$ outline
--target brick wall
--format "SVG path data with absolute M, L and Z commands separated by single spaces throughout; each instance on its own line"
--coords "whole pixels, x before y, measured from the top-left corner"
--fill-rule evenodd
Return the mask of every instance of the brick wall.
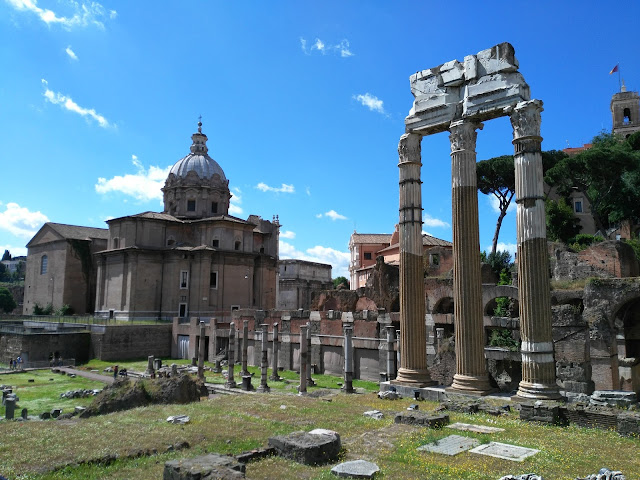
M 154 325 L 100 326 L 92 328 L 91 337 L 91 357 L 106 361 L 117 360 L 126 360 L 146 357 L 152 355 L 156 357 L 171 357 L 172 325 L 168 324 Z

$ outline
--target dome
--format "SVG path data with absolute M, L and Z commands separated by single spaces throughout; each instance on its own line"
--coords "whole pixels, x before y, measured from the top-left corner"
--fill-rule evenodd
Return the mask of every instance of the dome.
M 191 152 L 174 164 L 169 173 L 174 175 L 179 178 L 185 178 L 190 171 L 194 171 L 201 179 L 207 179 L 212 178 L 215 174 L 219 175 L 222 181 L 226 183 L 226 178 L 224 172 L 218 163 L 208 155 L 208 147 L 206 146 L 207 136 L 201 132 L 202 123 L 198 122 L 198 132 L 192 135 L 193 144 L 190 148 Z

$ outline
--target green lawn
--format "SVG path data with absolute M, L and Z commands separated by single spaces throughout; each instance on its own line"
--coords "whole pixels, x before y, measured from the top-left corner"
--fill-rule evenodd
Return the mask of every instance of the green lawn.
M 187 405 L 158 405 L 81 420 L 33 422 L 0 422 L 0 474 L 12 479 L 161 479 L 165 460 L 216 452 L 233 454 L 266 445 L 270 436 L 315 428 L 330 428 L 340 433 L 344 449 L 343 460 L 366 459 L 378 464 L 383 472 L 378 478 L 395 479 L 494 480 L 508 474 L 538 473 L 548 480 L 570 480 L 596 472 L 604 466 L 621 470 L 628 479 L 640 478 L 640 438 L 620 438 L 614 431 L 592 430 L 571 426 L 566 428 L 521 422 L 515 412 L 498 418 L 483 414 L 450 413 L 451 421 L 496 426 L 506 430 L 492 435 L 461 432 L 448 429 L 434 430 L 393 423 L 394 412 L 404 411 L 413 400 L 382 401 L 372 392 L 349 395 L 334 389 L 331 395 L 318 398 L 287 393 L 274 389 L 271 394 L 221 395 Z M 540 449 L 540 453 L 521 462 L 516 462 L 466 453 L 451 457 L 416 451 L 417 447 L 455 433 L 478 438 L 481 442 L 496 441 Z M 275 456 L 247 465 L 247 479 L 331 479 L 331 465 L 308 467 Z M 86 461 L 103 457 L 109 454 L 119 455 L 120 459 L 111 465 L 71 466 L 52 473 L 42 473 L 48 469 L 63 466 L 71 461 Z M 166 422 L 168 415 L 188 414 L 192 421 L 185 425 L 173 425 Z M 378 421 L 363 417 L 363 412 L 372 409 L 382 410 L 386 417 Z M 186 440 L 191 448 L 178 452 L 167 452 L 167 446 Z M 141 449 L 157 449 L 158 455 L 124 458 Z M 432 411 L 438 404 L 420 401 L 420 411 Z M 322 384 L 322 376 L 314 376 Z

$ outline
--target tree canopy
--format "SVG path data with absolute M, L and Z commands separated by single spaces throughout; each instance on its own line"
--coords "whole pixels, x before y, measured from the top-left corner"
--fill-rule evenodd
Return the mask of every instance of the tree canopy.
M 7 249 L 6 249 L 2 257 L 1 261 L 10 260 L 12 258 L 9 250 Z
M 9 313 L 15 309 L 17 305 L 11 293 L 8 289 L 4 287 L 0 287 L 0 310 L 4 311 L 5 313 Z
M 349 282 L 347 278 L 343 276 L 338 276 L 340 277 L 335 278 L 332 280 L 334 288 L 334 289 L 338 289 L 339 285 L 344 285 L 344 287 L 348 289 L 349 287 Z

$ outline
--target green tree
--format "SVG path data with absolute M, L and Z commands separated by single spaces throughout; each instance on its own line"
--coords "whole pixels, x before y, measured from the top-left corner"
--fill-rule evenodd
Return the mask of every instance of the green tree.
M 481 261 L 490 265 L 491 269 L 499 278 L 498 284 L 502 285 L 506 285 L 510 284 L 512 279 L 511 270 L 513 268 L 513 264 L 511 254 L 507 251 L 502 251 L 492 252 L 488 254 L 484 251 L 481 254 Z
M 625 140 L 608 133 L 602 133 L 592 139 L 593 147 L 572 156 L 567 156 L 546 172 L 545 180 L 550 186 L 555 186 L 559 195 L 568 198 L 572 192 L 578 191 L 589 201 L 596 228 L 598 230 L 604 231 L 609 227 L 623 220 L 640 218 L 640 149 L 640 142 L 637 136 L 632 136 Z
M 344 285 L 344 288 L 349 288 L 349 282 L 347 278 L 343 276 L 338 276 L 340 277 L 335 278 L 332 280 L 334 288 L 334 289 L 338 289 L 339 285 Z
M 10 274 L 7 268 L 4 264 L 0 263 L 0 281 L 4 282 L 10 280 Z
M 547 237 L 551 240 L 567 243 L 580 232 L 581 228 L 580 223 L 573 211 L 572 207 L 569 206 L 564 198 L 560 198 L 557 202 L 548 198 L 545 203 L 546 222 L 547 230 Z
M 8 249 L 6 249 L 2 257 L 1 261 L 10 260 L 12 258 L 10 253 Z
M 4 311 L 5 313 L 9 313 L 15 309 L 17 305 L 11 293 L 8 289 L 4 287 L 0 287 L 0 310 Z

